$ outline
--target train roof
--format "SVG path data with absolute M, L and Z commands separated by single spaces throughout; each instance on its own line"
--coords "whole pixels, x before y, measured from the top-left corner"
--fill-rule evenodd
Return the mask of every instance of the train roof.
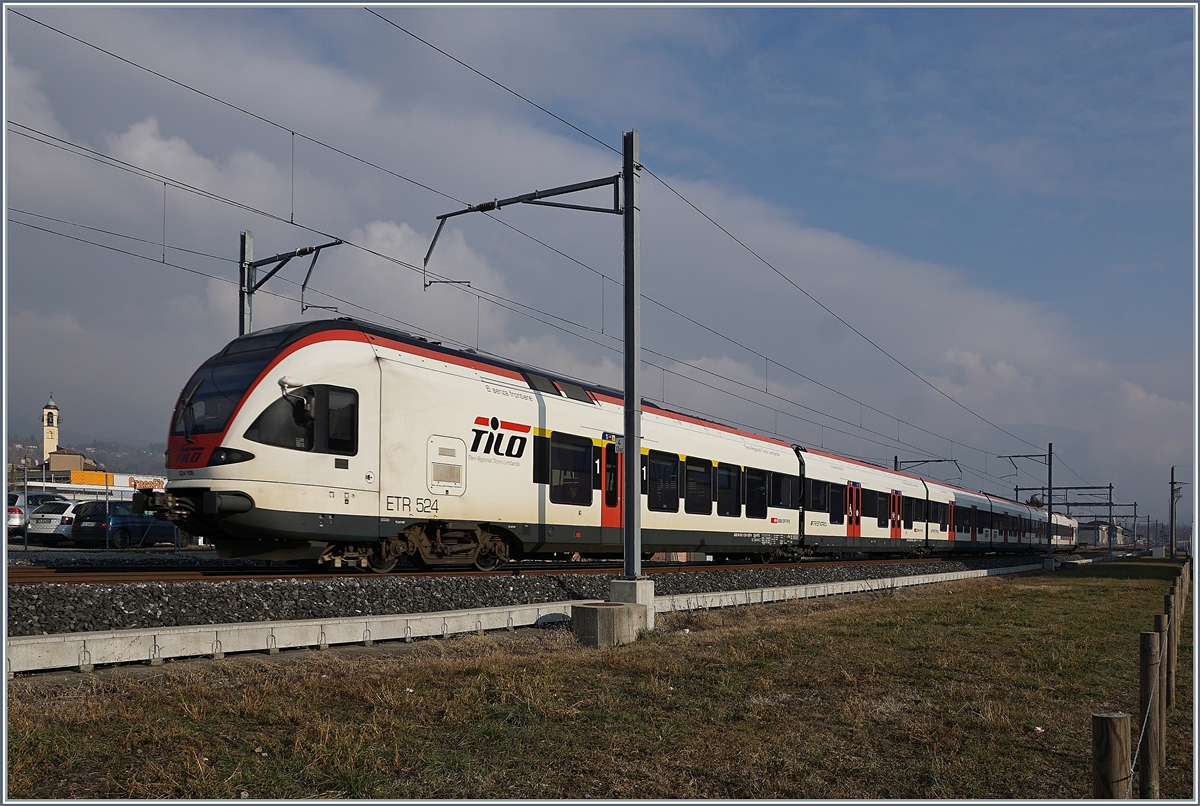
M 241 336 L 228 343 L 224 349 L 209 359 L 204 364 L 240 361 L 279 353 L 296 343 L 320 333 L 332 331 L 358 331 L 369 337 L 380 338 L 407 345 L 419 351 L 442 355 L 455 363 L 462 363 L 524 379 L 534 390 L 538 389 L 530 375 L 539 375 L 559 383 L 565 382 L 589 393 L 594 400 L 622 405 L 623 391 L 480 353 L 472 349 L 459 349 L 404 331 L 346 317 L 277 326 Z M 643 411 L 791 449 L 792 445 L 786 441 L 665 407 L 643 399 Z M 573 396 L 564 389 L 567 398 Z

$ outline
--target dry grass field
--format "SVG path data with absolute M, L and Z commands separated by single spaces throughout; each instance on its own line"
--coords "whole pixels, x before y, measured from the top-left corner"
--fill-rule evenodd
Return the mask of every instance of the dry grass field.
M 67 674 L 17 678 L 8 685 L 8 796 L 14 798 L 294 798 L 321 797 L 418 798 L 1090 798 L 1092 712 L 1137 709 L 1138 631 L 1150 629 L 1178 564 L 1142 559 L 1063 572 L 957 582 L 895 593 L 661 616 L 658 631 L 633 645 L 610 650 L 583 650 L 561 629 L 455 638 L 348 651 L 307 652 L 105 670 L 87 677 Z M 1193 799 L 1192 619 L 1188 615 L 1180 647 L 1177 709 L 1170 716 L 1168 762 L 1162 781 L 1163 797 Z

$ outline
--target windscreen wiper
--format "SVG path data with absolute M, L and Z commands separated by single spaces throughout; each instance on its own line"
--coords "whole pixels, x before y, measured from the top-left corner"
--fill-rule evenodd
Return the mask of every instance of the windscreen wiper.
M 183 424 L 185 439 L 188 443 L 193 443 L 194 439 L 189 428 L 188 418 L 188 414 L 191 410 L 191 401 L 199 387 L 205 379 L 201 378 L 181 402 L 180 418 Z

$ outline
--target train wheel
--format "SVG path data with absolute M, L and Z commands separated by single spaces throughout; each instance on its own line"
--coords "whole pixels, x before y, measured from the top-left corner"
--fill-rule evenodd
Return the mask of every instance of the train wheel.
M 502 566 L 505 561 L 493 554 L 485 555 L 481 553 L 476 558 L 473 563 L 475 568 L 481 571 L 492 571 Z
M 131 538 L 129 532 L 124 529 L 119 529 L 112 535 L 112 547 L 121 550 L 129 548 L 131 544 Z
M 386 559 L 381 558 L 377 552 L 372 552 L 368 558 L 368 562 L 370 570 L 375 573 L 382 574 L 387 573 L 393 570 L 397 564 L 397 558 L 394 557 Z
M 493 571 L 506 563 L 509 558 L 509 546 L 500 536 L 483 532 L 480 547 L 474 559 L 474 567 L 482 571 Z

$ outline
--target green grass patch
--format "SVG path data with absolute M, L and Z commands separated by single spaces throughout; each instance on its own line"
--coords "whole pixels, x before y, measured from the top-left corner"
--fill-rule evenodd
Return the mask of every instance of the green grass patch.
M 1085 798 L 1091 795 L 1091 713 L 1114 710 L 1137 713 L 1138 633 L 1150 628 L 1178 564 L 1143 558 L 1049 574 L 970 580 L 885 594 L 673 614 L 659 618 L 659 629 L 632 646 L 586 651 L 562 630 L 459 637 L 373 653 L 316 652 L 147 668 L 115 668 L 84 677 L 18 677 L 8 688 L 9 796 L 16 798 L 279 798 L 330 797 L 364 798 Z M 1163 797 L 1192 799 L 1192 621 L 1185 613 L 1176 706 L 1169 719 L 1168 765 L 1162 776 Z

